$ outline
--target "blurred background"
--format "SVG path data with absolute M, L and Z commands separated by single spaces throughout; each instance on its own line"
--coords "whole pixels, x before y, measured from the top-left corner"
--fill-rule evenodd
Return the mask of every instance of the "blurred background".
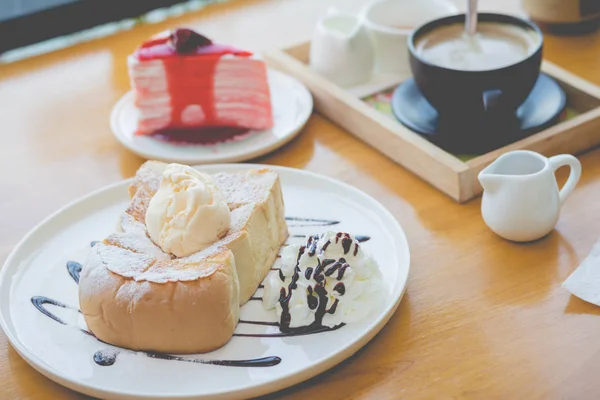
M 307 40 L 306 33 L 312 30 L 313 18 L 330 6 L 350 12 L 358 12 L 368 0 L 281 0 L 275 3 L 256 0 L 29 0 L 0 0 L 0 63 L 5 63 L 49 52 L 83 42 L 111 35 L 121 31 L 128 30 L 137 25 L 159 23 L 218 2 L 236 2 L 253 5 L 253 10 L 274 15 L 267 27 L 261 27 L 270 31 L 281 31 L 286 35 L 276 35 L 272 39 L 276 45 L 289 45 L 289 43 L 277 43 L 278 37 L 295 38 L 300 41 Z M 558 33 L 566 28 L 567 34 L 572 32 L 572 24 L 576 25 L 575 33 L 584 33 L 597 29 L 600 12 L 600 0 L 479 0 L 480 11 L 507 13 L 531 18 L 546 30 Z M 299 15 L 314 17 L 309 19 L 300 19 L 291 26 L 289 20 L 280 23 L 290 11 L 290 2 Z M 433 0 L 396 0 L 411 6 Z M 466 0 L 450 0 L 463 12 L 466 7 Z M 252 10 L 241 24 L 246 28 L 252 24 Z M 303 26 L 303 21 L 311 21 L 310 25 Z M 219 30 L 222 34 L 228 31 Z
M 197 0 L 191 1 L 177 0 L 10 0 L 0 0 L 0 55 L 10 59 L 19 58 L 36 53 L 41 53 L 82 41 L 107 35 L 143 22 L 158 22 L 170 16 L 174 16 L 198 9 L 209 3 L 219 2 L 219 0 Z M 11 56 L 7 57 L 6 53 L 12 51 Z M 23 51 L 14 52 L 15 48 Z M 22 49 L 29 46 L 27 50 Z

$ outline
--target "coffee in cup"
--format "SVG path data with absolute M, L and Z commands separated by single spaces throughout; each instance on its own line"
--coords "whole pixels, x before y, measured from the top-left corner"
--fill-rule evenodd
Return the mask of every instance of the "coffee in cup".
M 478 18 L 478 32 L 474 38 L 463 35 L 466 16 L 462 14 L 439 19 L 423 25 L 414 31 L 408 41 L 411 71 L 419 92 L 437 112 L 437 132 L 436 141 L 442 148 L 466 148 L 489 149 L 494 142 L 506 143 L 505 137 L 493 138 L 489 135 L 500 135 L 511 136 L 506 132 L 517 132 L 517 109 L 528 97 L 539 77 L 543 50 L 543 35 L 537 26 L 530 21 L 503 14 L 479 13 Z
M 417 38 L 415 45 L 416 52 L 424 61 L 446 68 L 465 71 L 482 71 L 503 68 L 517 63 L 529 57 L 540 46 L 540 36 L 533 30 L 512 24 L 495 22 L 479 22 L 476 35 L 468 35 L 465 31 L 463 23 L 457 23 L 440 26 Z
M 478 33 L 473 37 L 464 34 L 465 15 L 461 14 L 432 21 L 416 29 L 409 40 L 409 49 L 411 69 L 416 83 L 421 93 L 444 119 L 450 119 L 458 123 L 481 120 L 497 116 L 503 119 L 514 114 L 516 110 L 525 100 L 533 88 L 539 76 L 542 59 L 543 43 L 543 35 L 537 26 L 529 21 L 503 14 L 479 13 Z

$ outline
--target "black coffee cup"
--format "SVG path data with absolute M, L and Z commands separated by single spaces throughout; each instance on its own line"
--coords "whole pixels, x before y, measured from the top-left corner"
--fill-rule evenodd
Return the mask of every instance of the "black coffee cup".
M 526 99 L 539 77 L 542 59 L 543 43 L 543 34 L 534 23 L 512 16 L 482 12 L 478 17 L 479 22 L 494 22 L 516 26 L 532 32 L 539 40 L 537 47 L 533 46 L 526 57 L 512 64 L 495 69 L 475 70 L 454 69 L 434 64 L 426 60 L 417 50 L 416 44 L 419 39 L 445 25 L 464 24 L 466 15 L 462 14 L 447 17 L 429 22 L 414 31 L 408 41 L 410 64 L 416 84 L 424 96 L 439 113 L 441 121 L 449 125 L 458 126 L 470 123 L 481 125 L 481 120 L 508 120 L 514 117 L 515 111 Z

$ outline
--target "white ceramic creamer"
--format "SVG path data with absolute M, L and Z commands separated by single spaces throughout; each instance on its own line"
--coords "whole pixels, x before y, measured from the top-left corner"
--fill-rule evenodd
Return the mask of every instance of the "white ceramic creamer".
M 370 79 L 373 71 L 373 49 L 371 41 L 359 17 L 352 15 L 330 10 L 326 16 L 319 20 L 312 39 L 310 51 L 310 68 L 324 77 L 342 87 L 348 87 L 362 83 Z
M 531 151 L 514 151 L 502 155 L 480 173 L 478 177 L 484 190 L 481 208 L 483 219 L 490 229 L 500 236 L 511 241 L 523 242 L 532 241 L 543 237 L 553 230 L 558 220 L 561 206 L 574 189 L 581 175 L 581 163 L 572 155 L 560 155 L 548 158 Z M 563 188 L 559 190 L 554 173 L 561 166 L 570 166 L 570 175 Z

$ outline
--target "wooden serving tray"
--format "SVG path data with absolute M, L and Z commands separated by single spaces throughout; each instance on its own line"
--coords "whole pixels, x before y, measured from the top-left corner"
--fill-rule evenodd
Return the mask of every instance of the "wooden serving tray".
M 287 49 L 267 52 L 262 56 L 270 66 L 283 71 L 297 78 L 307 86 L 313 95 L 315 107 L 317 111 L 343 128 L 423 179 L 458 202 L 463 203 L 481 194 L 482 189 L 477 179 L 478 173 L 503 153 L 514 150 L 525 149 L 536 151 L 547 156 L 563 153 L 578 154 L 600 143 L 600 87 L 584 80 L 547 61 L 543 62 L 542 71 L 555 78 L 567 94 L 567 108 L 573 110 L 576 116 L 526 138 L 490 152 L 465 161 L 443 150 L 379 111 L 361 99 L 312 71 L 308 67 L 310 43 L 304 43 Z

